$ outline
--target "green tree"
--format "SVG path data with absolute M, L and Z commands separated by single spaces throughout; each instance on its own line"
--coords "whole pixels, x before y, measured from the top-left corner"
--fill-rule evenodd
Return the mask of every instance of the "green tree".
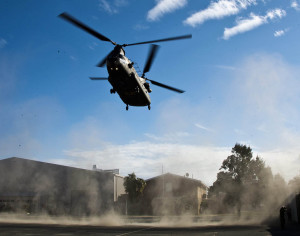
M 129 200 L 132 202 L 133 202 L 139 199 L 140 195 L 141 196 L 146 185 L 146 183 L 143 179 L 139 178 L 136 177 L 135 173 L 132 173 L 127 175 L 129 176 L 125 177 L 124 184 L 125 190 L 128 195 Z
M 224 160 L 221 166 L 220 171 L 217 175 L 217 180 L 215 181 L 210 189 L 210 195 L 213 194 L 218 196 L 223 195 L 223 204 L 231 208 L 236 208 L 240 214 L 242 205 L 246 204 L 255 207 L 261 204 L 264 186 L 268 185 L 268 181 L 272 175 L 271 169 L 266 167 L 264 162 L 260 157 L 253 158 L 252 149 L 248 146 L 236 143 L 231 151 L 231 155 Z

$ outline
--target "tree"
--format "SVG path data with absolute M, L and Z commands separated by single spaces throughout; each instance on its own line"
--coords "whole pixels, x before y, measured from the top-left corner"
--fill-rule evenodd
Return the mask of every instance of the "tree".
M 290 191 L 293 192 L 300 192 L 300 175 L 297 176 L 296 176 L 291 180 L 290 180 L 288 184 L 290 188 Z
M 219 170 L 222 170 L 217 175 L 217 180 L 215 181 L 210 189 L 210 193 L 219 196 L 222 192 L 223 196 L 223 204 L 231 208 L 237 208 L 238 212 L 240 213 L 242 205 L 251 205 L 252 207 L 256 207 L 260 205 L 263 198 L 264 192 L 263 190 L 272 176 L 271 168 L 266 167 L 264 162 L 260 157 L 253 158 L 252 148 L 238 143 L 231 149 L 231 155 L 224 160 Z
M 128 195 L 129 200 L 132 202 L 133 202 L 139 199 L 140 195 L 141 196 L 146 185 L 146 183 L 143 179 L 139 178 L 136 177 L 135 173 L 132 173 L 127 175 L 129 176 L 125 177 L 124 184 L 125 190 Z

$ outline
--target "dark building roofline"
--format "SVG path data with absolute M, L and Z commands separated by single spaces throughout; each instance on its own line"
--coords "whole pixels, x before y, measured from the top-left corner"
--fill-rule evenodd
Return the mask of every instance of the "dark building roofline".
M 89 169 L 86 169 L 74 167 L 62 165 L 51 163 L 45 162 L 29 159 L 17 157 L 12 157 L 8 158 L 0 159 L 0 164 L 2 160 L 3 161 L 14 161 L 14 160 L 18 161 L 22 161 L 27 162 L 27 163 L 32 162 L 42 165 L 49 165 L 53 167 L 66 168 L 77 170 L 93 172 L 98 172 L 103 173 L 112 174 L 114 173 L 103 171 L 97 171 Z M 116 175 L 115 173 L 114 175 Z
M 62 165 L 46 162 L 44 162 L 36 160 L 29 159 L 25 158 L 15 157 L 11 157 L 9 158 L 5 158 L 0 160 L 1 163 L 1 161 L 10 160 L 18 160 L 30 162 L 35 162 L 41 164 L 45 164 L 54 166 L 65 167 L 70 168 L 83 170 L 87 170 L 92 171 L 88 169 L 85 169 L 74 167 Z
M 160 178 L 164 176 L 171 176 L 176 178 L 180 178 L 185 180 L 190 181 L 202 186 L 203 187 L 207 188 L 207 187 L 203 182 L 199 180 L 186 177 L 185 177 L 178 175 L 170 173 L 164 173 L 166 174 L 159 175 L 155 177 L 150 178 L 144 181 L 146 181 L 146 182 L 156 179 Z

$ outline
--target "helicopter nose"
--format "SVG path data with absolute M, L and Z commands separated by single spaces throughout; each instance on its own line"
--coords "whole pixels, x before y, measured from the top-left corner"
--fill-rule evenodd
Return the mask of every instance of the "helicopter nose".
M 107 63 L 107 65 L 111 72 L 112 71 L 118 71 L 120 68 L 121 67 L 120 62 L 118 59 L 119 58 L 110 58 Z
M 115 66 L 119 63 L 118 62 L 117 58 L 114 57 L 110 57 L 112 58 L 109 58 L 107 63 L 108 63 L 109 66 Z

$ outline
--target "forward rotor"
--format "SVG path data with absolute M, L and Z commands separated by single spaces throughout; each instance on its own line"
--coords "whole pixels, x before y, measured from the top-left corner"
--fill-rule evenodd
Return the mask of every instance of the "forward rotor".
M 66 12 L 64 12 L 60 14 L 59 17 L 65 20 L 79 28 L 83 30 L 97 38 L 103 41 L 106 41 L 111 43 L 114 45 L 118 45 L 123 47 L 130 46 L 145 44 L 149 44 L 159 42 L 171 41 L 176 40 L 187 39 L 192 37 L 192 35 L 191 34 L 174 37 L 172 37 L 160 39 L 148 41 L 134 43 L 128 44 L 118 44 L 107 37 L 101 34 L 83 23 L 77 19 Z
M 77 19 L 66 12 L 59 14 L 59 17 L 80 28 L 90 34 L 103 41 L 107 41 L 113 43 L 111 44 L 116 45 L 118 44 L 114 42 L 105 36 L 94 30 Z

